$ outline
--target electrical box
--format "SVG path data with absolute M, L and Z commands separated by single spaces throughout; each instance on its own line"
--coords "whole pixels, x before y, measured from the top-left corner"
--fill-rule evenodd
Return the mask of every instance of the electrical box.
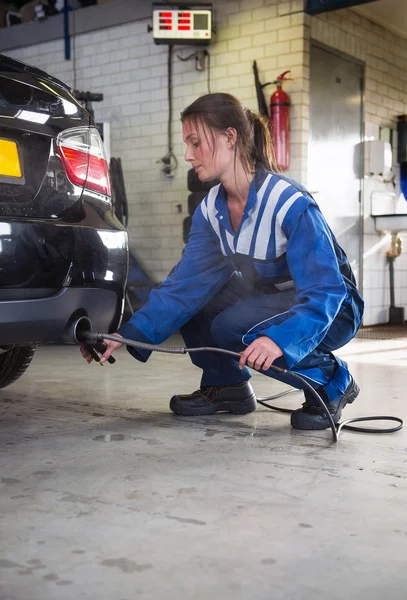
M 162 5 L 153 4 L 153 24 L 152 26 L 153 38 L 156 44 L 189 44 L 198 45 L 209 44 L 211 39 L 212 27 L 212 5 L 208 4 L 188 5 L 188 8 L 183 8 L 182 5 Z
M 390 174 L 392 167 L 392 152 L 390 143 L 379 140 L 369 140 L 364 142 L 365 156 L 365 176 L 381 176 L 386 177 Z
M 371 215 L 373 216 L 392 215 L 396 213 L 397 207 L 397 198 L 395 192 L 379 191 L 373 191 L 371 194 Z

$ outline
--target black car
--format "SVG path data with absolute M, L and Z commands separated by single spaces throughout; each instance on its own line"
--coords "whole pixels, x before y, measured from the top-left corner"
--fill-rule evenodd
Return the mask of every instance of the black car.
M 121 320 L 128 265 L 128 234 L 115 216 L 112 207 L 109 172 L 101 139 L 90 115 L 75 98 L 67 85 L 39 69 L 0 55 L 0 387 L 7 385 L 19 377 L 29 365 L 37 343 L 73 341 L 73 329 L 80 318 L 87 317 L 96 331 L 109 332 L 116 330 Z

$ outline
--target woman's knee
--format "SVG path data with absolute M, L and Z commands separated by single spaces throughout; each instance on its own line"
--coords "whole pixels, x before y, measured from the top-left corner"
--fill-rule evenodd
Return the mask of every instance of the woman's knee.
M 242 340 L 243 333 L 240 329 L 236 320 L 230 319 L 227 314 L 221 313 L 213 320 L 211 327 L 211 335 L 218 347 L 229 349 L 239 352 L 245 348 L 245 345 Z

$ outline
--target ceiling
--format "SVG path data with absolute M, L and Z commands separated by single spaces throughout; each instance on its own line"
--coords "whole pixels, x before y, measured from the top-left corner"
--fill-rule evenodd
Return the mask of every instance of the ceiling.
M 353 9 L 362 15 L 392 31 L 393 32 L 407 39 L 407 0 L 376 0 L 376 1 L 365 4 L 361 6 L 353 7 Z

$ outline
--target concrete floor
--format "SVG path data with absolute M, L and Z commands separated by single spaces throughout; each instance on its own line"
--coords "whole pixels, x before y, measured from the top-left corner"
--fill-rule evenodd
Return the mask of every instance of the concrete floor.
M 31 367 L 20 381 L 0 392 L 0 600 L 71 600 L 77 598 L 95 600 L 172 599 L 270 600 L 405 599 L 407 595 L 407 429 L 395 434 L 380 436 L 344 432 L 337 447 L 331 444 L 330 432 L 301 432 L 290 429 L 287 416 L 261 408 L 251 415 L 179 418 L 168 411 L 168 398 L 175 392 L 189 392 L 198 387 L 198 373 L 186 357 L 155 354 L 146 366 L 138 363 L 122 350 L 115 366 L 87 366 L 76 347 L 40 347 Z M 345 411 L 345 416 L 385 413 L 406 417 L 407 341 L 354 341 L 339 353 L 347 359 L 362 388 L 361 397 Z M 287 388 L 256 373 L 253 380 L 258 396 L 270 395 Z M 301 395 L 285 398 L 285 405 L 299 406 Z

